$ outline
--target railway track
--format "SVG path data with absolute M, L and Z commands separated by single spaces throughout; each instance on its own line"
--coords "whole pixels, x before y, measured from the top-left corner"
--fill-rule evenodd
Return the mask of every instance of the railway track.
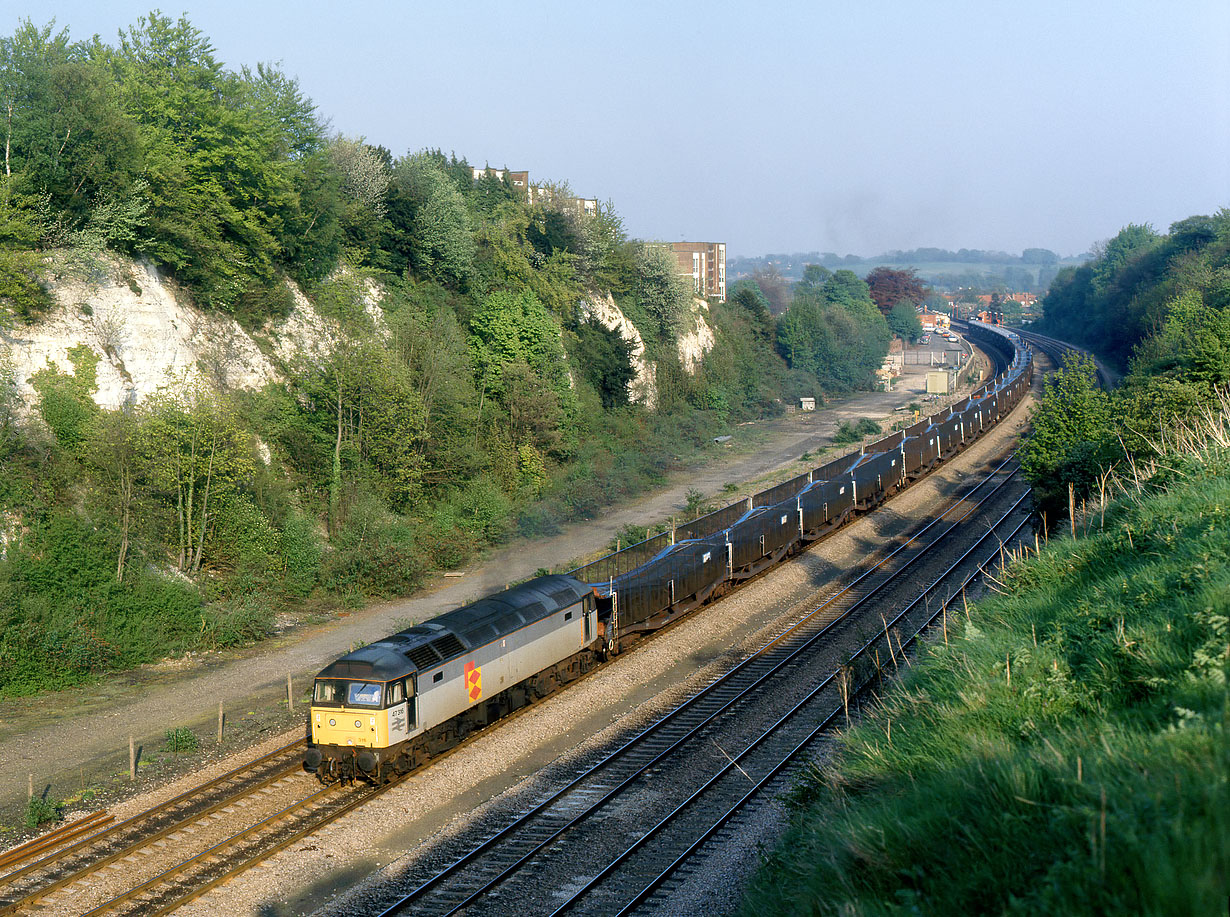
M 121 822 L 95 816 L 84 818 L 7 853 L 0 866 L 0 915 L 10 914 L 44 903 L 71 886 L 116 863 L 130 862 L 138 851 L 185 832 L 250 797 L 301 772 L 301 756 L 304 742 L 300 739 Z
M 235 832 L 228 832 L 217 842 L 188 857 L 177 856 L 174 863 L 146 880 L 82 912 L 83 917 L 100 917 L 105 914 L 157 917 L 171 912 L 205 894 L 215 887 L 391 789 L 396 781 L 379 786 L 362 784 L 318 786 L 310 794 Z
M 1088 357 L 1094 361 L 1099 385 L 1108 390 L 1118 383 L 1117 375 L 1088 350 L 1035 332 L 1018 330 L 1016 331 L 1022 339 L 1036 350 L 1045 354 L 1056 368 L 1062 367 L 1068 355 L 1076 354 Z
M 921 596 L 886 623 L 884 636 L 873 637 L 856 650 L 843 670 L 832 674 L 703 785 L 623 851 L 551 913 L 551 917 L 567 911 L 583 909 L 590 899 L 602 914 L 627 915 L 646 905 L 669 902 L 679 872 L 757 799 L 789 791 L 793 766 L 819 752 L 831 728 L 848 723 L 850 706 L 859 704 L 882 681 L 885 670 L 877 653 L 892 650 L 891 630 L 917 617 Z M 995 549 L 989 559 L 982 561 L 974 571 L 956 576 L 954 585 L 933 584 L 925 597 L 938 590 L 938 608 L 926 609 L 903 642 L 898 635 L 897 655 L 904 660 L 909 648 L 943 615 L 966 588 L 995 564 Z M 618 885 L 607 893 L 617 908 L 608 908 L 600 897 L 602 886 L 626 870 L 649 879 Z M 1013 522 L 1007 512 L 1003 518 L 1007 541 L 1016 537 L 1028 523 L 1027 517 Z M 997 526 L 986 533 L 953 567 L 953 571 L 977 548 L 996 536 Z M 1028 498 L 1028 491 L 1019 498 L 1017 506 Z
M 645 730 L 601 758 L 587 762 L 572 779 L 468 849 L 433 854 L 452 859 L 446 869 L 409 876 L 401 891 L 363 902 L 363 913 L 404 914 L 500 913 L 516 901 L 521 912 L 538 913 L 544 886 L 566 886 L 569 876 L 608 877 L 604 869 L 626 853 L 612 848 L 612 838 L 644 836 L 644 824 L 670 800 L 667 811 L 708 785 L 744 786 L 761 764 L 751 765 L 742 759 L 782 747 L 778 726 L 771 741 L 754 734 L 783 715 L 783 709 L 799 702 L 800 686 L 820 684 L 831 695 L 837 673 L 850 672 L 850 653 L 870 640 L 869 658 L 877 656 L 882 666 L 897 665 L 913 634 L 901 635 L 906 618 L 879 616 L 883 607 L 909 608 L 913 617 L 932 614 L 931 602 L 955 574 L 949 569 L 930 571 L 936 550 L 962 554 L 967 568 L 972 545 L 986 542 L 1005 515 L 1024 516 L 1013 462 L 1005 460 L 938 517 L 855 580 L 798 620 L 792 627 Z M 584 911 L 613 913 L 608 893 L 586 886 Z M 663 835 L 695 838 L 674 816 L 658 831 Z M 619 870 L 620 883 L 630 871 Z M 900 585 L 907 573 L 912 584 Z
M 302 795 L 299 760 L 303 742 L 296 742 L 122 823 L 106 825 L 105 813 L 82 820 L 0 857 L 0 901 L 0 915 L 35 908 L 52 913 L 157 915 L 168 913 L 393 787 L 395 782 L 379 787 L 334 785 Z M 752 657 L 761 665 L 738 666 L 743 682 L 724 676 L 700 694 L 709 700 L 682 705 L 694 719 L 677 718 L 669 730 L 658 730 L 654 741 L 634 741 L 589 769 L 594 771 L 616 758 L 634 763 L 633 744 L 643 764 L 617 781 L 608 773 L 598 791 L 581 789 L 563 806 L 577 809 L 575 821 L 566 822 L 496 878 L 442 913 L 452 913 L 502 884 L 536 855 L 612 804 L 634 781 L 649 779 L 670 757 L 749 699 L 788 678 L 799 679 L 807 650 L 836 627 L 847 626 L 852 614 L 967 520 L 984 501 L 968 502 L 983 486 L 998 494 L 1016 474 L 1004 462 L 973 490 L 859 578 Z M 128 888 L 114 897 L 91 896 L 90 877 L 107 868 L 124 873 Z M 895 660 L 889 624 L 885 621 L 883 638 L 889 645 L 888 657 Z M 714 741 L 721 753 L 744 778 L 748 773 Z M 170 846 L 184 849 L 171 858 L 163 855 Z

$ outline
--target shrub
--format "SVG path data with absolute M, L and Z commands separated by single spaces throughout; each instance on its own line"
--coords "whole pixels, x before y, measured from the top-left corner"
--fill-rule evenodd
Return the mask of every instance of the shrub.
M 10 546 L 7 557 L 0 563 L 0 696 L 18 696 L 79 684 L 104 672 L 150 661 L 197 646 L 202 624 L 200 598 L 194 588 L 133 564 L 123 582 L 116 582 L 114 533 L 101 532 L 71 514 L 55 514 L 41 520 L 27 532 L 20 546 Z
M 213 603 L 202 610 L 198 645 L 207 648 L 223 648 L 241 645 L 259 640 L 269 635 L 272 630 L 273 612 L 265 595 L 259 592 L 248 592 L 223 601 Z
M 418 585 L 424 572 L 424 564 L 414 526 L 405 520 L 388 512 L 374 496 L 362 496 L 355 504 L 344 527 L 333 539 L 333 552 L 327 557 L 322 574 L 323 585 L 332 592 L 349 596 L 406 594 Z
M 28 802 L 25 818 L 26 828 L 34 829 L 47 822 L 53 822 L 59 819 L 61 814 L 61 808 L 58 803 L 46 799 L 37 795 L 31 797 Z
M 865 437 L 878 434 L 882 431 L 880 425 L 868 418 L 862 418 L 855 425 L 845 420 L 841 423 L 833 440 L 836 445 L 847 445 L 859 441 Z
M 310 519 L 299 510 L 292 510 L 287 517 L 279 536 L 279 550 L 284 566 L 283 588 L 287 594 L 297 597 L 307 597 L 319 582 L 321 568 L 322 548 Z
M 189 727 L 177 727 L 165 731 L 164 736 L 166 749 L 174 754 L 194 752 L 199 746 L 199 739 Z

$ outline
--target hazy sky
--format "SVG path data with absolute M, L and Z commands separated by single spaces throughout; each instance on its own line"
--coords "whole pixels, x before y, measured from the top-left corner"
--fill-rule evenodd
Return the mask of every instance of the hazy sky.
M 1148 222 L 1163 232 L 1174 220 L 1230 205 L 1230 1 L 1144 0 L 1032 2 L 713 2 L 483 2 L 195 0 L 162 11 L 187 17 L 210 38 L 226 66 L 278 61 L 340 132 L 386 146 L 396 154 L 436 146 L 476 163 L 530 170 L 532 179 L 567 180 L 579 195 L 613 201 L 632 236 L 728 242 L 730 255 L 819 250 L 868 255 L 920 246 L 1008 250 L 1039 246 L 1074 255 L 1130 222 Z M 126 0 L 0 0 L 0 32 L 10 35 L 22 17 L 67 28 L 74 39 L 98 34 L 109 44 L 152 5 Z

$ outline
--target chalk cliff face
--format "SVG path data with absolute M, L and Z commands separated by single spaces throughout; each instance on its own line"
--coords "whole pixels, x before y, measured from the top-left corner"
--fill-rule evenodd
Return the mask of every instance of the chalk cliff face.
M 336 332 L 297 287 L 290 285 L 294 306 L 287 317 L 251 334 L 228 316 L 199 310 L 151 265 L 110 258 L 90 280 L 62 276 L 49 285 L 55 306 L 41 321 L 28 325 L 18 322 L 0 328 L 0 364 L 11 376 L 26 410 L 33 407 L 39 398 L 30 381 L 34 374 L 54 364 L 60 372 L 73 372 L 69 351 L 84 344 L 98 355 L 96 403 L 109 410 L 137 404 L 168 384 L 197 378 L 221 389 L 257 389 L 328 357 Z M 644 339 L 608 294 L 591 296 L 581 304 L 582 313 L 619 334 L 630 346 L 634 378 L 629 387 L 630 400 L 652 409 L 657 401 L 655 365 L 647 358 Z M 687 331 L 677 343 L 683 368 L 692 373 L 715 343 L 704 301 L 697 299 L 687 320 Z M 381 303 L 384 291 L 369 279 L 362 288 L 363 305 L 377 333 L 388 334 Z
M 60 278 L 49 285 L 55 306 L 41 321 L 29 325 L 17 323 L 0 330 L 0 349 L 22 401 L 28 409 L 38 400 L 30 377 L 53 364 L 62 372 L 73 372 L 69 351 L 84 344 L 98 355 L 96 403 L 107 410 L 137 404 L 174 380 L 199 379 L 222 389 L 256 389 L 281 378 L 284 371 L 326 358 L 334 336 L 330 327 L 296 286 L 290 285 L 295 306 L 286 318 L 252 335 L 226 315 L 198 310 L 150 265 L 112 259 L 92 279 Z M 379 303 L 383 292 L 369 280 L 363 290 L 364 307 L 378 333 L 388 331 Z
M 61 279 L 50 285 L 55 306 L 47 317 L 33 325 L 15 323 L 2 332 L 18 393 L 29 406 L 38 398 L 29 381 L 35 373 L 53 363 L 63 372 L 73 372 L 68 350 L 83 344 L 98 354 L 96 403 L 111 409 L 138 402 L 174 378 L 208 371 L 218 384 L 230 387 L 256 388 L 275 378 L 272 365 L 253 341 L 234 320 L 213 314 L 205 314 L 181 304 L 152 268 L 142 265 L 111 262 L 102 280 Z
M 708 304 L 702 299 L 693 299 L 693 307 L 685 330 L 678 342 L 678 351 L 683 368 L 690 373 L 694 372 L 715 344 L 715 336 L 707 321 L 708 313 Z
M 618 307 L 609 293 L 604 298 L 595 296 L 581 303 L 581 313 L 606 328 L 619 334 L 624 341 L 631 345 L 631 364 L 636 376 L 628 385 L 629 401 L 652 408 L 656 405 L 657 395 L 654 367 L 646 358 L 644 342 L 639 332 Z

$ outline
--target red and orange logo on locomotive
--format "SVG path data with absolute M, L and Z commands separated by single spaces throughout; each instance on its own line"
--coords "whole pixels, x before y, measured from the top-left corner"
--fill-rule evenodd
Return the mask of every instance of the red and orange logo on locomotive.
M 481 667 L 476 666 L 474 662 L 470 660 L 464 667 L 464 682 L 471 702 L 479 700 L 482 694 Z

